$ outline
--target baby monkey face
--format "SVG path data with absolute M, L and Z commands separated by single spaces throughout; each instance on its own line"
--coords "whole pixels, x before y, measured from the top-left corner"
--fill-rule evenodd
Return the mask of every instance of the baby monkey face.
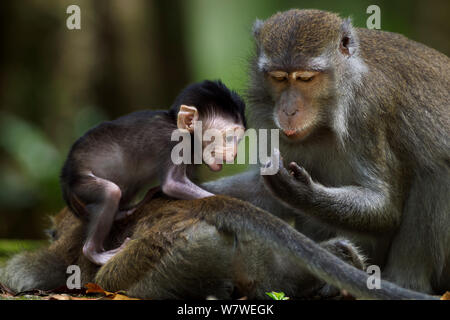
M 210 112 L 200 116 L 196 107 L 192 106 L 181 105 L 178 115 L 177 124 L 178 129 L 185 130 L 196 136 L 196 141 L 201 141 L 202 145 L 202 158 L 212 171 L 220 171 L 224 162 L 229 163 L 233 162 L 237 154 L 238 144 L 243 137 L 245 132 L 244 124 L 236 119 L 233 115 L 229 115 L 224 112 Z
M 244 127 L 233 122 L 223 119 L 219 122 L 223 123 L 220 127 L 207 125 L 203 133 L 202 145 L 203 147 L 203 160 L 209 167 L 212 171 L 220 171 L 224 162 L 232 164 L 237 154 L 238 146 L 244 135 L 245 131 Z M 215 125 L 217 125 L 219 121 L 215 121 Z

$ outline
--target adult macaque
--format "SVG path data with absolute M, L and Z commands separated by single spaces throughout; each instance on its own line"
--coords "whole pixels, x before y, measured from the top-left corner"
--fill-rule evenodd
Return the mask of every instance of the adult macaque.
M 248 96 L 252 125 L 261 128 L 277 128 L 281 129 L 280 153 L 291 174 L 282 167 L 277 175 L 260 177 L 257 172 L 247 173 L 203 185 L 209 191 L 241 198 L 282 217 L 297 216 L 297 229 L 316 240 L 328 239 L 335 235 L 346 235 L 356 242 L 369 257 L 369 264 L 377 264 L 383 269 L 382 277 L 407 288 L 429 293 L 440 293 L 450 288 L 450 61 L 448 57 L 434 50 L 394 33 L 356 28 L 335 14 L 316 10 L 292 10 L 276 14 L 264 22 L 258 20 L 253 27 L 257 53 L 252 62 Z M 311 268 L 323 261 L 311 260 Z M 280 209 L 278 199 L 287 206 Z M 276 198 L 270 197 L 266 186 Z M 344 282 L 351 281 L 351 273 Z
M 55 219 L 54 241 L 49 247 L 37 252 L 20 254 L 9 261 L 0 274 L 0 282 L 14 291 L 19 292 L 35 289 L 47 290 L 64 286 L 67 278 L 66 270 L 69 265 L 78 265 L 81 270 L 81 283 L 94 282 L 110 291 L 125 290 L 128 295 L 141 298 L 162 299 L 203 299 L 211 295 L 222 300 L 246 296 L 251 299 L 267 299 L 266 291 L 282 291 L 292 298 L 309 297 L 315 293 L 332 294 L 336 292 L 322 280 L 328 281 L 335 286 L 346 289 L 355 296 L 365 298 L 426 298 L 430 297 L 402 289 L 382 280 L 380 290 L 369 290 L 366 285 L 368 275 L 359 269 L 364 269 L 364 259 L 349 240 L 336 239 L 323 242 L 319 245 L 306 238 L 280 219 L 243 201 L 221 196 L 186 201 L 169 199 L 161 195 L 155 195 L 151 201 L 145 202 L 130 216 L 114 224 L 105 242 L 105 248 L 114 248 L 128 237 L 132 238 L 126 247 L 101 267 L 88 260 L 82 253 L 83 242 L 86 225 L 65 209 Z M 328 260 L 328 264 L 318 264 L 312 268 L 307 262 L 311 260 Z M 349 287 L 342 280 L 350 273 L 354 280 Z
M 184 163 L 175 164 L 171 156 L 176 142 L 171 141 L 172 133 L 177 129 L 188 132 L 189 143 L 197 138 L 205 147 L 209 143 L 203 140 L 201 133 L 213 128 L 224 141 L 214 141 L 214 150 L 205 161 L 214 172 L 221 169 L 223 161 L 232 161 L 236 156 L 238 140 L 243 136 L 245 128 L 245 104 L 238 95 L 220 82 L 205 81 L 188 86 L 178 97 L 169 111 L 142 111 L 133 113 L 112 121 L 102 123 L 89 131 L 72 146 L 61 174 L 61 183 L 64 197 L 70 209 L 79 216 L 88 220 L 88 235 L 82 252 L 93 262 L 102 265 L 123 248 L 127 240 L 117 248 L 105 251 L 103 247 L 103 243 L 114 221 L 131 214 L 135 210 L 129 206 L 139 191 L 154 180 L 159 179 L 163 192 L 172 197 L 183 199 L 193 199 L 206 197 L 214 195 L 193 183 L 189 178 L 193 170 L 193 165 Z M 194 160 L 194 146 L 191 146 L 192 154 L 188 154 L 187 161 Z M 200 160 L 208 153 L 201 150 Z M 199 133 L 193 131 L 199 129 Z

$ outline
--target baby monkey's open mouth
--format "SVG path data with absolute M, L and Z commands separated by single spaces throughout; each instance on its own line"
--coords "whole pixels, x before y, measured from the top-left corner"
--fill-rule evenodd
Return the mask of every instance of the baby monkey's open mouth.
M 221 164 L 213 163 L 208 165 L 210 169 L 211 170 L 215 172 L 219 171 L 221 170 L 223 165 Z

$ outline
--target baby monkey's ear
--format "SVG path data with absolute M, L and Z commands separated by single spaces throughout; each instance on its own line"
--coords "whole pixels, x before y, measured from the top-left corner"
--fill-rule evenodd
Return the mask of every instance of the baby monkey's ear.
M 178 129 L 185 129 L 192 133 L 194 130 L 194 125 L 195 123 L 198 119 L 198 112 L 196 108 L 192 106 L 181 105 L 178 113 L 177 120 L 177 125 Z

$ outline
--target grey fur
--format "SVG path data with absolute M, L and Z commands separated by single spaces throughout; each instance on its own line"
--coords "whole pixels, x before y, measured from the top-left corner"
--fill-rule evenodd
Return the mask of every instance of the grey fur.
M 284 170 L 273 176 L 266 176 L 266 183 L 277 199 L 268 197 L 263 191 L 262 182 L 254 178 L 245 183 L 246 176 L 237 176 L 205 184 L 206 188 L 222 194 L 232 194 L 283 217 L 298 215 L 297 229 L 316 240 L 325 238 L 327 229 L 330 236 L 343 235 L 355 241 L 367 255 L 369 264 L 378 264 L 383 270 L 382 276 L 404 287 L 428 293 L 439 293 L 450 288 L 449 278 L 446 274 L 450 260 L 450 112 L 450 60 L 445 55 L 397 34 L 365 29 L 353 29 L 348 22 L 343 22 L 333 14 L 315 10 L 290 10 L 268 19 L 263 27 L 264 33 L 256 39 L 259 52 L 264 51 L 265 59 L 279 67 L 283 58 L 288 63 L 295 63 L 295 55 L 310 53 L 312 58 L 328 56 L 334 67 L 327 71 L 334 75 L 337 90 L 335 95 L 324 102 L 326 112 L 320 114 L 321 126 L 330 130 L 331 140 L 310 139 L 304 142 L 296 143 L 283 138 L 280 142 L 280 149 L 284 164 L 295 161 L 306 171 L 303 180 L 295 179 Z M 251 63 L 250 82 L 248 94 L 251 126 L 261 128 L 276 128 L 273 113 L 276 103 L 270 94 L 256 55 Z M 343 57 L 338 54 L 339 37 L 334 38 L 335 30 L 354 30 L 357 47 L 353 56 Z M 310 45 L 305 51 L 291 51 L 295 37 L 299 40 L 320 38 L 315 45 L 298 42 L 297 46 Z M 266 24 L 279 27 L 278 32 L 271 34 Z M 325 41 L 332 43 L 335 49 L 333 54 Z M 319 261 L 310 261 L 312 269 Z M 280 202 L 292 208 L 289 212 Z M 291 38 L 287 44 L 279 40 Z M 344 282 L 353 280 L 350 274 Z M 304 179 L 312 182 L 305 186 Z M 290 30 L 296 30 L 295 34 L 289 34 Z

